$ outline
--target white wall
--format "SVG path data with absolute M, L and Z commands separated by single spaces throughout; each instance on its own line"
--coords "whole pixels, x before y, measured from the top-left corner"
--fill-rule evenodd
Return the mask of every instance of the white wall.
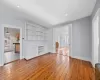
M 0 32 L 2 32 L 2 27 L 3 29 L 2 24 L 6 24 L 20 27 L 22 28 L 22 34 L 23 32 L 22 36 L 24 39 L 25 35 L 25 30 L 24 32 L 25 28 L 25 21 L 26 21 L 28 20 L 24 20 L 24 18 L 20 20 L 19 21 L 19 17 L 18 17 L 20 13 L 16 11 L 10 7 L 2 4 L 0 4 Z M 3 58 L 2 60 L 3 56 L 2 58 L 3 55 L 1 54 L 5 52 L 2 50 L 2 48 L 3 42 L 1 38 L 0 41 L 0 65 L 4 64 L 3 63 Z M 42 43 L 37 41 L 35 42 L 31 42 L 34 44 L 42 44 Z M 23 49 L 22 52 L 23 50 L 23 58 L 24 56 L 24 49 L 26 45 L 22 44 L 24 45 L 22 45 Z M 0 37 L 3 38 L 4 37 L 3 34 L 0 34 Z M 25 40 L 23 40 L 23 44 L 24 43 Z M 33 22 L 32 24 L 34 24 Z M 26 16 L 27 16 L 27 15 L 26 14 Z M 44 42 L 43 41 L 43 43 L 44 43 Z
M 91 21 L 90 17 L 86 17 L 88 18 L 82 18 L 84 19 L 77 20 L 72 23 L 72 48 L 73 46 L 72 53 L 73 51 L 72 57 L 74 57 L 85 60 L 91 61 L 92 55 L 92 44 L 91 46 L 92 42 L 92 34 L 91 29 L 92 31 Z
M 2 29 L 2 27 L 3 29 L 2 24 L 6 24 L 11 25 L 22 27 L 23 31 L 23 38 L 24 36 L 24 21 L 17 20 L 15 15 L 13 15 L 15 14 L 10 12 L 11 10 L 10 11 L 9 7 L 5 7 L 0 5 L 0 32 L 2 33 Z M 3 46 L 2 48 L 3 42 L 1 38 L 0 41 L 0 65 L 2 65 L 3 61 L 2 57 L 3 59 L 2 54 L 3 53 L 5 52 L 2 50 Z M 3 38 L 4 36 L 2 35 L 4 34 L 0 34 L 0 37 Z M 5 11 L 4 12 L 4 10 L 5 10 Z M 13 12 L 14 11 L 12 11 L 12 12 Z M 11 14 L 10 15 L 10 13 L 11 13 Z
M 78 58 L 84 60 L 91 61 L 92 57 L 92 31 L 91 33 L 92 29 L 91 21 L 90 17 L 85 17 L 87 18 L 81 18 L 83 19 L 76 20 L 70 23 L 71 25 L 72 23 L 72 52 L 71 56 L 75 58 Z M 53 42 L 55 42 L 55 40 L 58 40 L 56 38 L 58 37 L 56 36 L 60 34 L 54 31 L 53 36 Z M 62 30 L 64 26 L 67 26 L 68 24 L 64 25 L 61 26 L 60 24 L 60 32 L 63 32 L 63 30 Z M 54 45 L 56 44 L 54 43 L 53 44 L 53 49 L 56 47 Z
M 100 7 L 100 0 L 96 0 L 96 2 L 93 12 L 91 17 L 93 18 L 95 15 L 97 11 Z
M 24 21 L 20 21 L 20 20 L 18 20 L 15 18 L 16 16 L 12 15 L 12 14 L 9 14 L 9 12 L 5 12 L 5 11 L 3 11 L 3 8 L 0 6 L 0 33 L 2 33 L 2 24 L 14 25 L 14 26 L 19 26 L 19 27 L 22 27 L 22 30 L 23 30 L 23 37 L 24 37 Z M 2 53 L 4 53 L 4 51 L 1 49 L 4 48 L 2 46 L 3 45 L 3 42 L 2 39 L 0 39 L 0 65 L 2 65 L 3 64 L 3 59 L 2 59 L 3 57 L 2 57 Z M 3 34 L 0 34 L 0 37 L 3 38 L 4 37 Z M 9 10 L 9 8 L 7 8 Z M 4 8 L 5 9 L 5 8 Z
M 94 15 L 95 17 L 96 13 L 100 7 L 100 0 L 97 0 L 96 4 L 93 11 L 91 18 L 93 21 Z M 99 53 L 99 57 L 98 55 L 99 59 L 99 64 L 100 62 L 100 50 Z M 92 23 L 91 22 L 91 24 L 92 24 Z M 99 23 L 99 25 L 100 25 L 100 24 Z
M 47 35 L 47 46 L 48 44 L 47 48 L 48 53 L 49 52 L 53 52 L 53 28 L 49 29 L 48 28 Z

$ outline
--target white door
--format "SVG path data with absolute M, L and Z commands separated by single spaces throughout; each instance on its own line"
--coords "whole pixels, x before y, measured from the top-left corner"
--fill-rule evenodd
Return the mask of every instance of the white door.
M 93 31 L 92 29 L 93 35 L 93 47 L 92 48 L 93 52 L 92 57 L 94 67 L 95 65 L 95 64 L 99 62 L 99 16 L 97 16 L 93 21 L 93 29 L 92 27 Z

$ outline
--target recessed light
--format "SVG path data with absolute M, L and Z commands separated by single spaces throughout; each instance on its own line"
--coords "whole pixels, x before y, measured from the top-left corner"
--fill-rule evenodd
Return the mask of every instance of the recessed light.
M 68 14 L 65 14 L 65 16 L 68 16 Z
M 21 6 L 18 5 L 17 7 L 19 8 Z

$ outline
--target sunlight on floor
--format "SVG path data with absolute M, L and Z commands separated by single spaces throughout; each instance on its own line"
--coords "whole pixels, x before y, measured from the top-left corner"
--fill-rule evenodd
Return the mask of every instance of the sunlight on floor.
M 8 63 L 18 59 L 20 59 L 20 54 L 18 53 L 14 53 L 13 51 L 11 52 L 5 52 L 4 56 L 5 60 L 5 63 Z

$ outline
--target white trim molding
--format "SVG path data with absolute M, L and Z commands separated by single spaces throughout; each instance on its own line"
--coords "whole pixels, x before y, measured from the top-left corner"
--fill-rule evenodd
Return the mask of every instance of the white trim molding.
M 74 58 L 86 61 L 92 62 L 92 59 L 87 57 L 83 57 L 75 56 L 71 58 Z
M 4 64 L 4 29 L 5 27 L 10 28 L 15 28 L 20 29 L 20 59 L 21 59 L 25 58 L 23 57 L 23 53 L 22 50 L 23 52 L 22 48 L 23 50 L 22 46 L 22 42 L 23 44 L 22 39 L 22 27 L 21 27 L 14 25 L 2 24 L 2 26 L 1 30 L 2 30 L 1 32 L 2 36 L 1 37 L 2 41 L 1 39 L 2 42 L 1 47 L 2 45 L 1 54 L 2 58 L 0 60 L 1 61 L 0 66 L 3 66 Z
M 100 59 L 99 56 L 100 56 L 100 54 L 98 54 L 98 61 L 97 62 L 96 63 L 94 58 L 95 55 L 94 55 L 94 29 L 96 28 L 94 27 L 94 22 L 95 22 L 95 20 L 98 18 L 99 21 L 98 22 L 99 29 L 100 29 L 100 7 L 95 14 L 92 20 L 92 61 L 91 62 L 92 62 L 92 64 L 95 67 L 95 65 L 97 62 L 100 62 L 99 60 Z M 98 53 L 100 53 L 100 50 L 98 50 Z M 99 30 L 99 34 L 100 34 L 100 30 Z M 100 38 L 100 35 L 99 35 L 99 38 Z M 99 43 L 100 43 L 100 40 L 99 40 Z M 100 46 L 100 44 L 99 45 Z M 100 47 L 99 48 L 100 48 Z

